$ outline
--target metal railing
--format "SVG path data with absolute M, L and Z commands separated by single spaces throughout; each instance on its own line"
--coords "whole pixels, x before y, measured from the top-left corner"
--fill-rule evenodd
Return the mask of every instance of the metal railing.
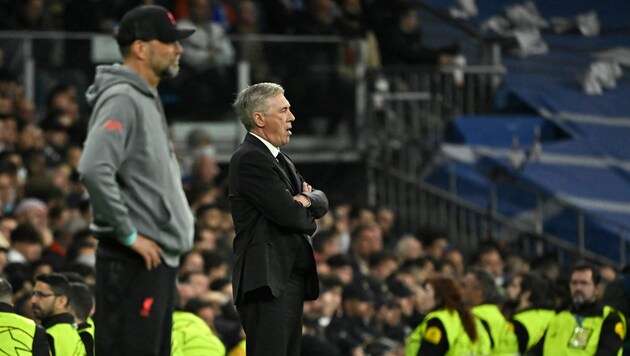
M 380 161 L 369 161 L 369 178 L 374 184 L 373 191 L 379 206 L 388 206 L 396 212 L 398 227 L 403 231 L 415 232 L 424 227 L 446 229 L 451 243 L 468 255 L 474 253 L 480 244 L 488 241 L 501 242 L 511 246 L 527 256 L 540 256 L 550 253 L 556 254 L 560 266 L 566 266 L 582 258 L 613 266 L 622 266 L 625 262 L 604 257 L 585 248 L 579 244 L 573 243 L 549 233 L 536 233 L 533 223 L 514 219 L 478 206 L 425 182 L 394 167 L 387 167 Z
M 421 68 L 406 68 L 382 70 L 374 74 L 375 79 L 368 96 L 372 99 L 367 111 L 363 144 L 368 155 L 368 201 L 373 206 L 388 206 L 397 213 L 399 228 L 405 231 L 414 231 L 423 226 L 448 227 L 455 242 L 463 249 L 474 248 L 482 240 L 493 239 L 530 246 L 529 251 L 535 254 L 554 250 L 561 260 L 585 258 L 617 266 L 626 264 L 629 245 L 626 240 L 629 227 L 587 212 L 568 202 L 531 187 L 509 181 L 493 184 L 487 192 L 487 205 L 477 208 L 457 195 L 457 176 L 451 169 L 439 188 L 423 182 L 423 174 L 440 148 L 444 128 L 455 115 L 487 113 L 503 69 L 499 66 L 477 66 L 466 68 L 444 68 L 440 70 Z M 506 201 L 502 196 L 504 189 L 516 196 L 528 196 L 528 201 Z M 506 204 L 519 206 L 520 214 L 510 216 L 509 209 L 504 209 Z M 464 70 L 464 83 L 456 83 L 455 70 Z

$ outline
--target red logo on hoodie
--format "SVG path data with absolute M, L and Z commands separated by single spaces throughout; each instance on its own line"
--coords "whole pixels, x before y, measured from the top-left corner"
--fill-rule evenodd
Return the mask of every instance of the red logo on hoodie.
M 104 128 L 111 132 L 117 131 L 121 134 L 123 130 L 123 126 L 121 122 L 120 121 L 112 120 L 107 120 L 103 125 Z
M 176 21 L 172 13 L 170 12 L 168 12 L 168 16 L 171 21 L 173 25 L 176 25 Z

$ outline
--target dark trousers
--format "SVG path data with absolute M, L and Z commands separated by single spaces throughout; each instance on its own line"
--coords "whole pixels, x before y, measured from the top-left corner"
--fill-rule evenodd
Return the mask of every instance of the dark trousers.
M 163 263 L 148 272 L 141 257 L 127 247 L 101 241 L 97 250 L 96 265 L 96 310 L 94 318 L 95 326 L 95 345 L 96 355 L 138 356 L 168 356 L 171 352 L 172 315 L 174 310 L 176 269 L 167 266 Z
M 246 336 L 246 348 L 248 356 L 299 356 L 301 344 L 302 318 L 305 284 L 305 275 L 293 272 L 285 289 L 281 296 L 274 298 L 267 295 L 258 294 L 254 299 L 246 295 L 244 302 L 236 307 Z

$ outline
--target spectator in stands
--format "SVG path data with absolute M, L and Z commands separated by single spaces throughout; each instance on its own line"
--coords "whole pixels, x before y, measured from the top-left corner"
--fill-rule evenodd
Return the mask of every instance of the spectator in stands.
M 326 261 L 330 257 L 341 253 L 340 236 L 336 232 L 332 231 L 319 231 L 312 237 L 312 242 L 316 264 L 321 261 Z
M 393 211 L 389 208 L 385 207 L 381 207 L 376 210 L 375 215 L 375 219 L 377 223 L 381 228 L 382 233 L 383 237 L 383 242 L 384 246 L 388 249 L 392 249 L 395 245 L 399 238 L 399 235 L 395 227 L 395 215 Z
M 619 271 L 612 266 L 604 265 L 599 267 L 600 275 L 600 282 L 597 286 L 598 290 L 598 294 L 600 297 L 604 295 L 606 287 L 611 283 L 615 281 L 618 277 Z
M 371 0 L 362 2 L 367 5 L 366 6 L 365 10 L 368 26 L 375 31 L 376 35 L 378 36 L 390 26 L 395 23 L 397 19 L 397 15 L 403 8 L 407 8 L 411 4 L 411 0 Z
M 424 284 L 426 280 L 434 275 L 435 271 L 435 264 L 432 258 L 426 257 L 421 257 L 414 260 L 408 260 L 401 264 L 397 272 L 399 277 L 404 277 L 403 279 L 407 281 L 408 285 L 417 284 Z
M 452 266 L 455 274 L 455 278 L 459 279 L 463 278 L 465 271 L 465 267 L 464 256 L 460 250 L 454 248 L 450 248 L 450 249 L 446 251 L 443 258 L 443 262 Z
M 29 224 L 37 230 L 44 250 L 49 249 L 54 242 L 54 236 L 49 224 L 48 216 L 49 212 L 48 206 L 42 201 L 36 198 L 26 198 L 21 200 L 15 210 L 14 214 L 18 223 L 21 224 Z
M 258 5 L 255 1 L 249 0 L 238 0 L 236 7 L 236 21 L 232 26 L 228 32 L 232 35 L 242 36 L 236 44 L 236 48 L 237 58 L 247 61 L 250 66 L 251 80 L 253 83 L 262 82 L 279 82 L 280 78 L 273 73 L 271 64 L 268 59 L 268 50 L 264 42 L 250 37 L 262 34 L 262 29 L 259 20 Z
M 414 304 L 417 291 L 418 293 L 418 284 L 409 285 L 404 280 L 397 278 L 389 278 L 387 282 L 385 291 L 381 291 L 378 295 L 392 296 L 397 303 L 400 310 L 402 320 L 404 324 L 412 328 L 418 325 L 411 322 L 416 320 L 416 312 Z
M 374 253 L 382 251 L 383 247 L 383 241 L 382 234 L 379 224 L 374 223 L 373 223 L 359 225 L 353 230 L 351 238 L 351 248 L 355 274 L 355 280 L 361 276 L 367 276 L 369 273 L 369 257 Z
M 5 161 L 0 163 L 0 205 L 0 215 L 8 214 L 12 213 L 16 206 L 18 199 L 18 168 L 14 163 Z M 8 231 L 4 231 L 6 239 L 10 237 L 9 234 L 5 234 Z
M 195 297 L 202 297 L 205 293 L 209 291 L 209 279 L 207 275 L 202 271 L 197 271 L 193 272 L 188 272 L 179 277 L 178 282 L 180 284 L 187 284 L 191 287 L 192 291 L 192 295 Z
M 422 245 L 426 255 L 431 258 L 435 261 L 440 261 L 443 257 L 446 250 L 449 242 L 446 233 L 440 230 L 433 229 L 429 228 L 423 228 L 418 234 L 422 242 Z
M 31 223 L 21 223 L 13 230 L 10 236 L 11 240 L 11 248 L 8 254 L 8 263 L 20 263 L 28 265 L 36 261 L 41 257 L 43 249 L 43 245 L 40 233 Z
M 206 273 L 208 277 L 208 282 L 211 283 L 218 279 L 227 278 L 229 269 L 228 258 L 224 255 L 218 252 L 214 251 L 206 251 L 203 255 L 207 271 Z
M 214 251 L 218 249 L 220 237 L 219 232 L 208 227 L 204 226 L 195 226 L 194 245 L 194 249 L 200 251 L 204 252 L 209 251 Z
M 339 129 L 354 130 L 354 114 L 356 105 L 354 92 L 356 84 L 356 68 L 360 65 L 364 65 L 370 70 L 378 69 L 381 64 L 377 38 L 373 32 L 368 26 L 363 7 L 363 0 L 340 0 L 339 5 L 340 15 L 335 18 L 335 26 L 338 34 L 345 39 L 341 49 L 339 68 L 339 88 L 340 96 L 347 98 L 340 107 L 342 111 L 338 115 L 340 122 Z M 386 232 L 385 237 L 386 245 L 391 246 L 391 242 Z
M 25 154 L 29 151 L 39 151 L 43 150 L 45 145 L 45 141 L 42 130 L 37 124 L 33 123 L 26 123 L 20 130 L 17 146 L 19 151 L 23 154 Z
M 198 226 L 202 227 L 206 227 L 220 233 L 222 229 L 222 221 L 225 217 L 224 218 L 224 213 L 220 206 L 215 204 L 208 204 L 200 206 L 196 213 L 196 222 Z
M 65 276 L 55 273 L 51 273 L 38 276 L 33 290 L 33 294 L 31 300 L 34 314 L 45 328 L 49 338 L 50 347 L 54 355 L 82 356 L 87 354 L 82 341 L 74 325 L 75 321 L 73 315 L 69 313 L 72 294 L 72 288 Z
M 9 355 L 17 355 L 17 349 L 26 354 L 37 356 L 49 356 L 50 352 L 47 338 L 44 329 L 31 320 L 23 316 L 18 315 L 13 305 L 12 298 L 13 293 L 11 284 L 5 278 L 0 278 L 0 324 L 7 334 L 11 332 L 13 337 L 5 337 L 0 348 L 0 352 Z M 14 334 L 10 330 L 20 330 Z
M 343 102 L 335 99 L 339 97 L 339 85 L 338 70 L 341 58 L 338 44 L 323 43 L 318 40 L 308 44 L 294 44 L 287 47 L 288 51 L 287 55 L 280 59 L 284 61 L 282 67 L 287 69 L 280 76 L 289 76 L 293 73 L 300 73 L 300 81 L 287 81 L 287 90 L 294 93 L 293 103 L 296 107 L 296 116 L 304 118 L 307 124 L 297 128 L 306 132 L 322 135 L 335 133 L 340 120 L 340 115 Z M 339 36 L 339 32 L 335 24 L 336 13 L 333 0 L 306 0 L 304 9 L 296 12 L 289 34 L 315 36 Z
M 326 261 L 329 267 L 329 276 L 337 279 L 345 285 L 351 284 L 355 277 L 352 260 L 345 254 L 339 254 L 329 257 Z
M 504 269 L 505 265 L 502 255 L 496 247 L 492 245 L 487 245 L 479 248 L 479 249 L 475 254 L 473 258 L 473 265 L 487 271 L 493 278 L 498 288 L 502 289 L 505 281 Z
M 424 255 L 422 244 L 417 237 L 413 235 L 408 234 L 403 236 L 397 241 L 395 249 L 398 259 L 402 262 L 413 260 L 417 259 Z
M 46 143 L 44 150 L 46 157 L 46 165 L 51 166 L 56 165 L 62 162 L 65 158 L 70 139 L 68 128 L 61 123 L 61 117 L 66 115 L 58 111 L 50 113 L 40 124 Z
M 223 301 L 220 307 L 220 313 L 215 318 L 214 323 L 218 336 L 226 346 L 226 348 L 231 348 L 238 344 L 243 338 L 241 334 L 242 329 L 236 308 L 232 302 L 232 298 L 233 292 L 231 280 L 227 278 L 219 278 L 210 283 L 210 290 L 216 295 L 216 299 L 219 300 L 221 296 Z
M 511 320 L 518 343 L 519 347 L 519 353 L 522 355 L 528 354 L 532 347 L 538 343 L 546 331 L 549 324 L 555 316 L 554 308 L 555 304 L 550 296 L 551 295 L 550 286 L 547 280 L 535 273 L 521 273 L 514 277 L 506 290 L 506 307 L 512 315 Z
M 194 249 L 186 253 L 181 256 L 180 260 L 180 264 L 178 270 L 178 274 L 180 277 L 188 273 L 195 272 L 204 272 L 206 271 L 204 258 L 202 254 L 199 250 Z
M 8 261 L 8 255 L 9 243 L 8 242 L 0 232 L 0 276 L 2 276 L 6 277 L 6 275 L 4 271 L 9 262 Z
M 553 282 L 556 282 L 560 277 L 561 273 L 561 269 L 559 265 L 555 256 L 546 255 L 533 259 L 531 262 L 531 270 L 537 272 L 543 276 L 547 278 Z
M 387 296 L 379 296 L 374 306 L 377 323 L 384 337 L 393 341 L 401 347 L 404 345 L 406 337 L 411 333 L 412 329 L 403 322 L 401 309 L 394 297 Z
M 66 260 L 70 263 L 80 263 L 91 267 L 95 267 L 96 250 L 98 241 L 85 224 L 83 228 L 79 229 L 72 235 L 71 242 L 67 250 Z
M 234 81 L 232 74 L 234 62 L 234 49 L 221 25 L 213 21 L 210 10 L 214 4 L 214 0 L 189 0 L 189 17 L 180 20 L 178 26 L 182 28 L 196 28 L 195 34 L 181 41 L 183 46 L 181 74 L 176 81 L 185 100 L 186 107 L 190 109 L 188 113 L 190 119 L 205 120 L 218 118 L 228 110 L 234 88 Z
M 268 0 L 259 2 L 265 22 L 263 32 L 275 34 L 286 34 L 289 30 L 289 28 L 292 23 L 292 19 L 295 13 L 303 8 L 303 0 Z
M 12 22 L 11 29 L 16 30 L 41 31 L 52 31 L 61 29 L 62 13 L 63 7 L 60 1 L 28 0 L 20 2 Z M 58 67 L 62 64 L 63 48 L 60 40 L 42 39 L 35 39 L 33 45 L 33 55 L 38 65 L 49 69 Z
M 336 293 L 323 286 L 320 289 L 320 295 L 318 299 L 311 301 L 305 301 L 303 313 L 303 334 L 300 355 L 334 355 L 341 356 L 340 352 L 337 346 L 332 342 L 328 338 L 325 331 L 330 322 L 333 315 L 329 308 L 332 303 L 333 293 Z
M 332 320 L 326 331 L 329 340 L 336 344 L 341 351 L 341 355 L 353 355 L 356 349 L 366 349 L 370 343 L 374 343 L 377 339 L 381 337 L 381 333 L 375 323 L 374 316 L 374 309 L 373 305 L 375 297 L 367 286 L 360 283 L 347 285 L 343 289 L 342 315 Z
M 510 280 L 519 274 L 526 273 L 530 271 L 530 264 L 527 258 L 518 253 L 512 252 L 506 254 L 505 259 L 505 263 L 504 272 L 506 280 Z
M 14 116 L 4 116 L 0 118 L 0 152 L 12 152 L 17 149 L 17 143 L 19 134 L 18 127 L 18 119 Z
M 445 65 L 451 63 L 455 48 L 434 49 L 423 46 L 422 36 L 420 30 L 420 20 L 418 11 L 414 6 L 409 6 L 398 10 L 396 21 L 387 28 L 383 30 L 379 38 L 379 47 L 381 51 L 382 66 L 419 65 Z
M 67 130 L 69 137 L 69 143 L 74 144 L 82 144 L 85 138 L 87 129 L 85 120 L 82 117 L 78 97 L 78 90 L 76 85 L 72 83 L 64 81 L 59 81 L 54 84 L 47 93 L 45 121 L 46 119 L 54 121 Z
M 561 311 L 553 318 L 542 341 L 542 354 L 546 355 L 557 354 L 572 354 L 578 351 L 586 355 L 615 355 L 619 353 L 626 334 L 626 326 L 619 312 L 610 307 L 605 305 L 598 300 L 597 285 L 600 281 L 599 271 L 594 265 L 579 263 L 572 268 L 570 274 L 570 287 L 572 303 L 569 308 Z
M 491 341 L 493 354 L 515 354 L 518 350 L 518 345 L 516 337 L 507 321 L 499 308 L 499 304 L 502 302 L 500 294 L 492 276 L 486 270 L 475 268 L 468 272 L 465 276 L 463 282 L 463 302 L 470 307 L 473 314 L 480 319 L 487 330 Z
M 369 273 L 370 277 L 382 283 L 386 281 L 398 268 L 398 262 L 394 254 L 389 252 L 383 251 L 379 251 L 370 255 L 368 259 Z
M 426 297 L 430 312 L 416 328 L 407 340 L 407 355 L 442 355 L 451 354 L 455 355 L 474 354 L 481 355 L 490 353 L 490 341 L 485 329 L 480 322 L 466 305 L 462 294 L 467 292 L 461 290 L 454 280 L 442 277 L 430 278 L 426 287 Z
M 15 219 L 12 215 L 8 215 L 0 214 L 0 232 L 7 241 L 11 241 L 11 235 L 12 233 L 18 225 L 17 221 Z

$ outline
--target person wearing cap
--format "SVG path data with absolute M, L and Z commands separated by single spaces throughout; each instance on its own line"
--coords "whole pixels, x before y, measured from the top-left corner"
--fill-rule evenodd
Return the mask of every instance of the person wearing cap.
M 281 86 L 274 83 L 258 83 L 246 88 L 239 93 L 234 103 L 237 115 L 248 132 L 243 142 L 231 157 L 229 173 L 229 195 L 231 211 L 236 233 L 233 244 L 234 267 L 232 277 L 234 299 L 246 337 L 247 355 L 299 355 L 300 351 L 303 301 L 317 299 L 319 292 L 319 284 L 313 251 L 309 238 L 317 228 L 316 220 L 324 216 L 328 210 L 328 201 L 325 194 L 309 185 L 298 173 L 292 162 L 279 148 L 289 142 L 295 116 Z
M 181 255 L 191 249 L 193 242 L 193 218 L 183 190 L 177 158 L 168 135 L 167 122 L 157 87 L 161 80 L 174 77 L 178 74 L 180 57 L 183 50 L 179 41 L 191 35 L 194 29 L 178 29 L 173 15 L 161 6 L 143 5 L 132 9 L 122 17 L 117 30 L 116 38 L 124 63 L 97 67 L 94 83 L 87 89 L 86 98 L 92 109 L 87 136 L 78 168 L 81 180 L 89 193 L 93 216 L 90 228 L 99 240 L 96 259 L 96 284 L 95 343 L 96 355 L 169 355 L 174 305 L 176 272 Z
M 367 283 L 352 283 L 344 287 L 342 294 L 342 315 L 334 318 L 326 329 L 326 333 L 328 338 L 337 345 L 343 355 L 352 355 L 360 350 L 365 351 L 369 344 L 379 339 L 383 336 L 376 323 L 374 306 L 375 300 L 375 295 L 371 290 Z

